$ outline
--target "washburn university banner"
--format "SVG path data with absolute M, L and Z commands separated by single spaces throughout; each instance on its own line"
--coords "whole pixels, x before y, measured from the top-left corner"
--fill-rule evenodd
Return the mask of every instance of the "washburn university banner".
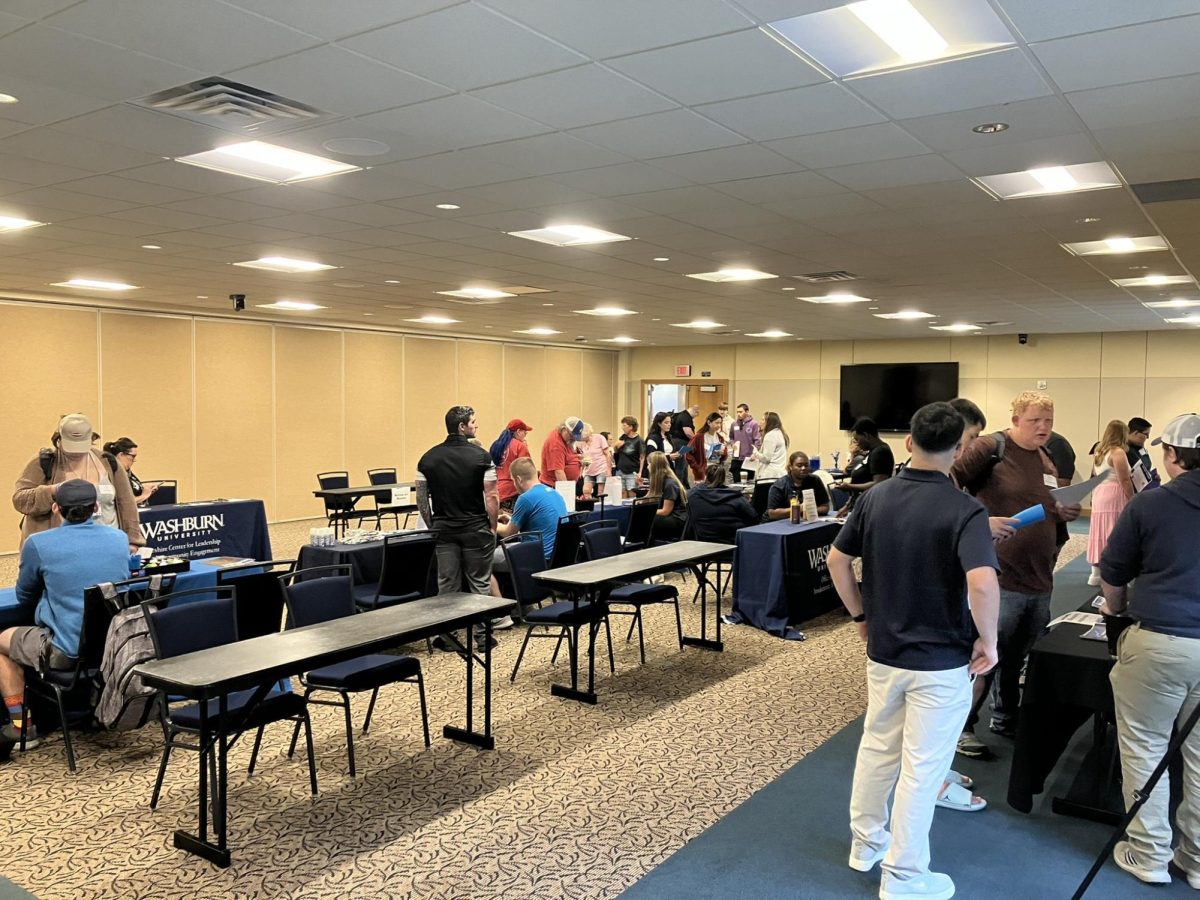
M 141 531 L 148 546 L 153 547 L 157 554 L 196 559 L 219 556 L 227 556 L 269 560 L 271 553 L 264 506 L 261 500 L 238 500 L 150 507 L 139 510 Z

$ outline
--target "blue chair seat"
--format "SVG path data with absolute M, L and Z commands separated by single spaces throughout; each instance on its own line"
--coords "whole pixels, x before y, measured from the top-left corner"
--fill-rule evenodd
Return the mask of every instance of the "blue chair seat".
M 378 609 L 418 599 L 422 596 L 420 592 L 413 592 L 401 595 L 381 595 L 376 598 L 377 584 L 355 585 L 353 592 L 355 604 L 361 609 Z
M 409 656 L 397 656 L 386 654 L 370 654 L 317 669 L 307 672 L 306 679 L 308 686 L 350 692 L 368 690 L 392 683 L 400 679 L 415 676 L 420 672 L 420 663 L 416 658 Z
M 243 727 L 244 730 L 275 722 L 288 717 L 302 714 L 306 708 L 303 696 L 292 693 L 269 693 L 253 710 Z M 175 725 L 192 730 L 198 730 L 200 722 L 200 704 L 194 703 L 171 709 L 170 718 Z M 240 714 L 254 694 L 254 690 L 246 690 L 228 694 L 227 709 L 229 714 Z M 214 721 L 218 713 L 218 700 L 207 700 L 207 713 L 210 723 Z
M 598 604 L 590 603 L 581 603 L 577 606 L 570 601 L 559 601 L 543 607 L 527 610 L 524 614 L 524 619 L 528 624 L 545 625 L 569 625 L 593 621 L 604 615 L 604 607 Z
M 677 597 L 677 590 L 674 586 L 657 584 L 639 584 L 622 585 L 615 588 L 606 596 L 609 602 L 639 605 L 654 603 L 670 602 Z

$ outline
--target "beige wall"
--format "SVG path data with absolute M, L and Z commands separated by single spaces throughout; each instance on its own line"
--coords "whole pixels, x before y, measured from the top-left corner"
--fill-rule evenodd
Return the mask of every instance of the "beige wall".
M 48 440 L 60 415 L 76 411 L 87 413 L 104 441 L 127 435 L 139 443 L 139 477 L 178 479 L 180 500 L 226 497 L 262 497 L 272 520 L 319 516 L 323 507 L 311 494 L 318 471 L 348 469 L 354 482 L 365 483 L 367 468 L 394 467 L 409 480 L 422 453 L 445 435 L 443 417 L 448 406 L 462 402 L 476 407 L 481 442 L 488 446 L 510 418 L 521 417 L 536 428 L 531 440 L 535 452 L 553 424 L 570 415 L 584 416 L 604 430 L 615 426 L 618 356 L 615 352 L 538 346 L 127 312 L 0 301 L 0 382 L 9 388 L 0 394 L 0 470 L 13 479 Z M 16 550 L 18 516 L 9 507 L 0 517 L 0 553 Z
M 1200 374 L 1194 361 L 1200 356 L 1200 331 L 1185 331 L 1035 336 L 1023 347 L 1014 336 L 934 338 L 889 341 L 797 342 L 633 349 L 623 351 L 619 369 L 624 375 L 622 414 L 645 415 L 639 389 L 642 380 L 671 382 L 675 364 L 691 364 L 694 375 L 708 370 L 713 378 L 731 379 L 731 402 L 746 402 L 757 415 L 768 408 L 779 411 L 793 447 L 826 457 L 833 450 L 845 450 L 846 439 L 837 426 L 840 365 L 879 362 L 957 361 L 960 365 L 960 394 L 976 401 L 985 412 L 991 429 L 1008 425 L 1010 398 L 1044 380 L 1056 404 L 1056 430 L 1065 435 L 1081 457 L 1077 468 L 1086 475 L 1087 460 L 1082 458 L 1110 419 L 1143 415 L 1160 428 L 1173 416 L 1200 408 Z M 889 437 L 899 459 L 904 459 L 903 438 Z

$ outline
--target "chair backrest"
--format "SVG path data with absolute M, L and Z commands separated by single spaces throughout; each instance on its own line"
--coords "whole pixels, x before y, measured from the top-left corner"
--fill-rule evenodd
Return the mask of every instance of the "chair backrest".
M 510 574 L 516 601 L 522 608 L 536 604 L 549 597 L 551 593 L 549 589 L 533 579 L 533 575 L 546 569 L 542 540 L 539 533 L 520 533 L 506 539 L 500 544 L 509 566 Z
M 217 573 L 217 585 L 237 584 L 238 633 L 241 639 L 245 639 L 278 632 L 282 626 L 284 598 L 279 576 L 294 571 L 297 560 L 275 560 L 263 562 L 252 562 L 220 569 Z
M 143 601 L 141 605 L 144 611 L 157 658 L 164 659 L 237 641 L 236 587 L 228 586 L 193 589 Z M 214 599 L 180 602 L 184 597 L 204 594 L 216 595 Z
M 347 471 L 331 471 L 317 474 L 319 485 L 322 490 L 349 488 L 349 477 Z M 354 504 L 350 498 L 342 497 L 322 498 L 327 513 L 352 509 Z
M 554 550 L 551 557 L 548 567 L 553 569 L 571 565 L 575 563 L 578 557 L 581 538 L 581 532 L 588 519 L 588 512 L 576 512 L 560 517 L 556 531 Z
M 589 528 L 583 532 L 584 553 L 588 560 L 596 560 L 620 555 L 622 551 L 619 528 L 613 525 L 597 528 Z
M 774 479 L 760 479 L 755 482 L 751 504 L 760 519 L 766 514 L 769 497 L 769 492 L 771 487 L 774 483 Z
M 353 615 L 356 610 L 353 593 L 352 568 L 348 565 L 335 565 L 299 570 L 279 576 L 278 582 L 284 595 L 288 611 L 288 628 L 296 628 Z
M 656 496 L 637 499 L 633 501 L 625 537 L 625 549 L 640 549 L 650 546 L 655 520 L 660 503 L 660 498 Z
M 167 479 L 159 482 L 158 489 L 147 499 L 146 506 L 153 506 L 172 505 L 178 503 L 178 487 L 177 480 L 171 479 Z
M 397 472 L 396 468 L 379 468 L 366 470 L 370 484 L 375 485 L 393 485 L 397 484 Z
M 391 534 L 384 537 L 383 559 L 377 596 L 400 596 L 415 593 L 422 597 L 431 596 L 436 593 L 436 540 L 430 532 Z

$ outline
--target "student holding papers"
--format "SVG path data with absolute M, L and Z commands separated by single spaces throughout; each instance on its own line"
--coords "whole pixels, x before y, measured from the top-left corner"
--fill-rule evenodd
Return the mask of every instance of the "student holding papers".
M 1095 586 L 1100 584 L 1099 563 L 1110 534 L 1134 491 L 1127 451 L 1128 429 L 1125 423 L 1118 419 L 1109 422 L 1094 454 L 1093 476 L 1106 475 L 1105 479 L 1093 492 L 1087 556 L 1091 569 L 1088 585 Z

